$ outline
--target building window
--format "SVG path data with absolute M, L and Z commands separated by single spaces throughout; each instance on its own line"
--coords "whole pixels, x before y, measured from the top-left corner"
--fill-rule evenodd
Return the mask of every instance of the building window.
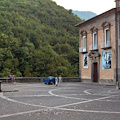
M 104 30 L 105 38 L 105 47 L 109 47 L 110 45 L 110 32 L 109 28 L 107 28 Z
M 83 36 L 83 52 L 86 52 L 86 36 Z
M 95 32 L 93 32 L 93 49 L 97 49 L 97 33 Z
M 88 52 L 87 51 L 87 32 L 88 31 L 84 30 L 80 32 L 80 36 L 81 40 L 80 41 L 80 45 L 79 52 L 84 53 Z
M 104 49 L 110 48 L 111 46 L 110 33 L 110 26 L 111 26 L 110 22 L 104 22 L 101 26 L 103 27 L 104 35 L 104 40 L 101 44 L 101 48 Z
M 93 27 L 89 30 L 91 31 L 92 39 L 92 43 L 89 47 L 89 49 L 90 51 L 95 50 L 99 49 L 98 48 L 98 43 L 97 40 L 98 42 L 97 38 L 98 40 L 97 36 L 98 32 L 97 33 L 98 29 L 99 28 Z

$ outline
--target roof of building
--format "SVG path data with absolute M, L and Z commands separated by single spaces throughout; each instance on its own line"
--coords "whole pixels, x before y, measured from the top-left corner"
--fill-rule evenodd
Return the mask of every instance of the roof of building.
M 82 26 L 80 25 L 85 25 L 85 24 L 95 20 L 102 17 L 106 16 L 110 16 L 112 14 L 116 12 L 116 8 L 113 8 L 103 13 L 92 18 L 83 22 L 76 25 L 74 26 L 79 28 L 80 27 Z

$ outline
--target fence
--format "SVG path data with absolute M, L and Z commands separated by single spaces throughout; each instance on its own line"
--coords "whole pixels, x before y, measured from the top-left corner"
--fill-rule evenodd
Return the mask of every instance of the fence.
M 31 82 L 44 82 L 44 80 L 48 77 L 17 77 L 15 78 L 16 82 L 22 83 Z M 81 79 L 78 77 L 63 77 L 62 80 L 63 78 L 63 82 L 81 82 Z M 12 81 L 8 78 L 0 78 L 0 81 L 2 81 L 2 83 L 9 83 Z

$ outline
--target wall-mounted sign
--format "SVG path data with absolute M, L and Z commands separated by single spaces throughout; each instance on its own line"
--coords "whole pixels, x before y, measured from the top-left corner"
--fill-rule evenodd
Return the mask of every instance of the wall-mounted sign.
M 112 55 L 111 50 L 107 50 L 109 51 L 103 51 L 102 54 L 102 68 L 103 70 L 107 69 L 111 69 L 111 65 Z
M 88 68 L 88 55 L 86 54 L 84 54 L 84 60 L 83 65 L 84 63 L 83 67 L 85 68 Z

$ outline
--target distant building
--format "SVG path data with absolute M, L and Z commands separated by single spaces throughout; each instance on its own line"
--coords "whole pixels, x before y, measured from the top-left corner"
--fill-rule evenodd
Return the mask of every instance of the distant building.
M 80 70 L 79 74 L 82 81 L 93 82 L 103 83 L 108 84 L 114 84 L 118 81 L 120 80 L 119 74 L 120 70 L 120 0 L 116 0 L 116 8 L 114 8 L 101 14 L 90 19 L 82 23 L 76 25 L 77 28 L 79 28 L 79 35 L 80 39 L 79 44 L 79 70 Z

